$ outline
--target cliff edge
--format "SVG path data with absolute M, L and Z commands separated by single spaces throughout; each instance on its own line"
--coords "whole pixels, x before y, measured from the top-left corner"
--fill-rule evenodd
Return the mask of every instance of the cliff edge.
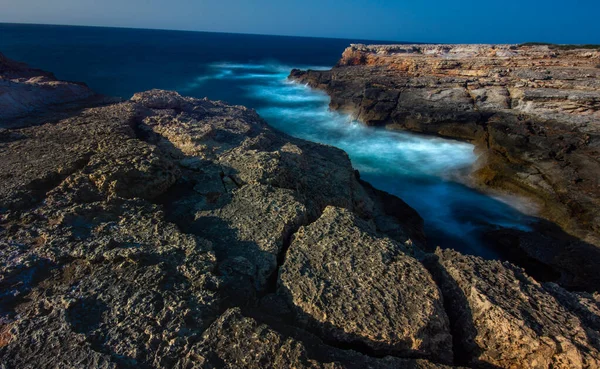
M 331 107 L 351 113 L 368 125 L 383 125 L 393 129 L 403 129 L 476 142 L 483 157 L 474 178 L 483 185 L 529 196 L 541 204 L 543 216 L 562 225 L 567 230 L 589 242 L 599 245 L 600 221 L 596 210 L 600 207 L 599 159 L 600 103 L 600 50 L 577 49 L 565 50 L 542 46 L 495 45 L 402 45 L 380 46 L 353 45 L 345 50 L 337 66 L 330 71 L 293 71 L 292 78 L 326 90 L 332 96 Z
M 366 124 L 436 135 L 473 142 L 481 155 L 472 178 L 475 186 L 528 197 L 538 203 L 541 217 L 556 223 L 573 236 L 572 240 L 562 237 L 562 246 L 555 246 L 556 232 L 541 230 L 551 251 L 533 247 L 519 235 L 506 236 L 504 243 L 517 243 L 532 256 L 555 266 L 561 262 L 553 259 L 560 251 L 574 244 L 600 246 L 600 175 L 600 49 L 538 45 L 353 45 L 346 49 L 337 65 L 330 71 L 292 71 L 290 78 L 327 91 L 331 97 L 331 108 L 350 113 Z M 580 261 L 564 267 L 575 271 L 581 265 Z

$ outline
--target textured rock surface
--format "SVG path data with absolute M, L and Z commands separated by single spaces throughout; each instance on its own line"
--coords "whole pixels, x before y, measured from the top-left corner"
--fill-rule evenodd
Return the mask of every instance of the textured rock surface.
M 343 151 L 289 137 L 268 127 L 251 109 L 180 96 L 174 92 L 150 91 L 135 95 L 131 100 L 77 111 L 68 106 L 56 107 L 50 118 L 42 114 L 0 131 L 0 368 L 20 368 L 446 368 L 445 363 L 508 367 L 532 357 L 541 362 L 594 368 L 598 357 L 599 296 L 569 292 L 554 284 L 539 285 L 514 267 L 449 253 L 428 266 L 436 278 L 418 261 L 426 250 L 421 218 L 403 201 L 361 182 Z M 468 310 L 469 301 L 456 299 L 455 292 L 468 287 L 489 308 Z M 469 328 L 457 329 L 457 322 L 476 321 L 483 335 L 475 340 L 486 351 L 474 351 Z M 522 347 L 496 325 L 496 320 L 520 335 Z M 448 288 L 450 274 L 462 287 Z M 452 270 L 452 262 L 469 269 Z
M 342 207 L 376 224 L 392 225 L 394 238 L 411 244 L 410 233 L 422 235 L 421 218 L 399 199 L 407 225 L 396 213 L 387 215 L 371 187 L 364 187 L 356 177 L 346 154 L 337 149 L 294 139 L 273 131 L 251 110 L 203 100 L 184 98 L 172 92 L 154 91 L 135 95 L 131 101 L 89 109 L 55 123 L 0 131 L 0 249 L 1 321 L 0 357 L 9 368 L 82 367 L 170 367 L 182 357 L 225 306 L 258 304 L 258 298 L 275 287 L 273 278 L 292 234 L 303 224 L 317 218 L 328 204 Z
M 538 203 L 543 217 L 557 224 L 584 243 L 600 246 L 600 221 L 597 210 L 600 206 L 600 154 L 600 70 L 594 66 L 600 61 L 600 50 L 550 48 L 545 46 L 483 45 L 408 45 L 376 46 L 352 45 L 344 53 L 337 66 L 330 71 L 292 71 L 291 78 L 325 90 L 331 95 L 331 108 L 351 113 L 367 124 L 439 135 L 474 142 L 481 156 L 473 178 L 475 185 L 529 197 Z M 561 265 L 555 262 L 550 263 L 564 274 L 562 281 L 573 280 L 573 286 L 600 289 L 600 279 L 583 285 L 576 266 L 586 260 L 577 258 Z M 560 248 L 576 249 L 580 243 L 575 239 L 565 239 Z M 527 240 L 517 244 L 530 256 L 537 259 L 536 250 L 529 248 Z M 600 260 L 600 252 L 596 251 L 593 260 Z M 542 255 L 547 262 L 554 255 Z
M 424 360 L 414 359 L 401 359 L 392 357 L 376 358 L 365 356 L 350 350 L 340 350 L 325 346 L 318 338 L 292 329 L 285 335 L 276 332 L 266 324 L 261 324 L 252 318 L 246 317 L 236 308 L 227 311 L 205 332 L 201 341 L 191 349 L 186 357 L 182 359 L 176 368 L 268 368 L 336 368 L 409 369 L 448 368 L 447 366 L 431 363 Z M 302 341 L 310 341 L 308 345 Z
M 300 321 L 305 320 L 327 340 L 349 343 L 358 342 L 376 352 L 397 352 L 400 356 L 433 357 L 441 361 L 452 362 L 452 341 L 439 290 L 422 264 L 409 255 L 412 247 L 399 244 L 389 239 L 377 236 L 373 227 L 344 209 L 328 207 L 317 221 L 301 229 L 295 234 L 280 272 L 280 292 L 288 297 L 296 308 Z
M 428 256 L 427 264 L 441 288 L 453 327 L 457 359 L 465 364 L 485 367 L 489 364 L 504 368 L 600 368 L 600 334 L 598 330 L 598 296 L 572 294 L 555 285 L 541 285 L 529 277 L 520 269 L 510 264 L 484 260 L 478 257 L 462 255 L 452 250 L 438 250 L 435 255 Z
M 37 69 L 31 68 L 24 64 L 10 60 L 0 53 L 0 128 L 2 122 L 29 115 L 51 107 L 51 106 L 75 102 L 93 97 L 95 94 L 83 84 L 70 82 L 58 81 L 53 74 Z

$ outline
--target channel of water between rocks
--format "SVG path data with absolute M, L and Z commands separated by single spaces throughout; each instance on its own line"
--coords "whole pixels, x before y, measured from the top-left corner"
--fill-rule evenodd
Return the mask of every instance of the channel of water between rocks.
M 227 84 L 238 87 L 245 98 L 270 125 L 293 136 L 337 147 L 347 152 L 362 178 L 378 188 L 400 197 L 419 212 L 425 221 L 425 230 L 431 246 L 451 247 L 462 252 L 490 258 L 501 258 L 497 251 L 485 246 L 481 239 L 483 232 L 496 227 L 505 227 L 527 230 L 532 218 L 516 209 L 510 198 L 498 198 L 483 194 L 463 184 L 478 156 L 473 152 L 474 146 L 468 143 L 404 132 L 399 132 L 365 126 L 348 115 L 329 110 L 329 96 L 325 93 L 288 80 L 287 76 L 292 67 L 278 64 L 240 64 L 223 62 L 207 65 L 207 73 L 177 89 L 184 95 L 208 84 L 219 86 Z

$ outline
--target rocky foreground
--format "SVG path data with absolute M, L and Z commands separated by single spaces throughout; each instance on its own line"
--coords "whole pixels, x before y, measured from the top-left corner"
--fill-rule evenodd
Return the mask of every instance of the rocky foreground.
M 539 283 L 513 264 L 485 260 L 450 250 L 429 250 L 418 214 L 400 200 L 361 181 L 343 150 L 295 139 L 272 129 L 254 112 L 243 107 L 183 97 L 174 92 L 150 91 L 137 94 L 130 100 L 56 115 L 57 106 L 32 126 L 0 130 L 0 368 L 446 368 L 458 366 L 482 368 L 600 368 L 600 294 L 570 292 L 553 283 Z M 13 123 L 3 118 L 5 128 Z
M 481 157 L 472 178 L 476 186 L 524 196 L 534 201 L 540 209 L 540 216 L 559 225 L 568 235 L 549 223 L 538 224 L 535 235 L 505 230 L 490 234 L 489 239 L 503 248 L 516 249 L 560 272 L 563 283 L 577 288 L 600 289 L 600 281 L 595 270 L 600 260 L 600 70 L 600 50 L 559 46 L 473 45 L 353 45 L 346 49 L 336 67 L 329 71 L 292 71 L 291 78 L 327 91 L 331 97 L 331 107 L 352 114 L 365 124 L 442 136 L 474 142 Z

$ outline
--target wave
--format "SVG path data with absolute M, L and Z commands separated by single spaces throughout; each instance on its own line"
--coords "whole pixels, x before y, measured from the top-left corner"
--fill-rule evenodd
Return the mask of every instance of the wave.
M 287 77 L 292 67 L 275 63 L 256 64 L 252 63 L 237 63 L 222 62 L 218 63 L 212 63 L 205 66 L 206 72 L 202 75 L 197 77 L 192 81 L 183 86 L 175 89 L 181 92 L 188 93 L 199 88 L 205 83 L 211 80 L 229 79 L 248 80 L 278 80 L 287 83 Z M 329 67 L 319 66 L 303 66 L 300 68 L 318 70 L 326 70 L 330 69 Z M 310 99 L 298 99 L 295 101 L 313 101 Z M 285 97 L 280 97 L 280 101 L 285 101 Z M 256 71 L 265 71 L 260 73 Z
M 210 64 L 210 68 L 211 67 L 219 69 L 264 69 L 266 68 L 266 64 L 249 64 L 237 63 L 221 62 L 219 63 L 214 63 Z
M 222 70 L 222 71 L 208 75 L 199 76 L 195 78 L 195 79 L 184 86 L 176 89 L 177 91 L 185 93 L 192 91 L 199 88 L 206 82 L 210 80 L 215 80 L 228 78 L 233 73 L 229 70 Z
M 453 246 L 462 251 L 492 258 L 497 258 L 493 251 L 482 249 L 477 234 L 491 225 L 528 230 L 528 218 L 511 206 L 515 201 L 487 196 L 454 181 L 456 177 L 469 172 L 477 159 L 472 144 L 440 138 L 365 126 L 349 115 L 329 110 L 330 97 L 325 93 L 286 79 L 292 67 L 275 63 L 262 63 L 250 64 L 222 62 L 206 66 L 208 73 L 191 82 L 190 87 L 213 80 L 243 92 L 244 103 L 255 107 L 260 115 L 276 128 L 296 137 L 341 148 L 347 152 L 355 168 L 359 170 L 363 178 L 377 187 L 400 197 L 419 212 L 426 222 L 426 230 L 433 242 L 454 240 Z

